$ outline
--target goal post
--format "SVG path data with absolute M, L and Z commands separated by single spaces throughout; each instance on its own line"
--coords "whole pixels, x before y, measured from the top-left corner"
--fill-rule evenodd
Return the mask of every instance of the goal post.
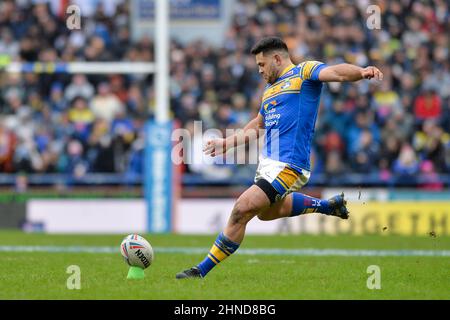
M 164 123 L 169 121 L 169 54 L 170 56 L 169 47 L 169 1 L 165 0 L 156 0 L 155 38 L 156 78 L 155 89 L 156 107 L 155 120 L 159 123 Z
M 66 63 L 62 62 L 27 62 L 23 63 L 19 62 L 10 62 L 4 66 L 5 71 L 9 73 L 25 73 L 30 72 L 39 74 L 42 73 L 58 73 L 77 74 L 75 73 L 86 74 L 152 74 L 156 72 L 156 67 L 154 62 L 126 62 L 118 61 L 116 62 L 70 62 Z
M 156 233 L 165 233 L 174 231 L 174 218 L 176 214 L 177 193 L 178 173 L 171 158 L 172 144 L 171 138 L 174 122 L 170 120 L 169 113 L 169 39 L 169 1 L 165 0 L 156 0 L 155 31 L 155 56 L 156 60 L 155 89 L 156 106 L 155 107 L 155 119 L 147 121 L 146 128 L 146 137 L 144 183 L 144 190 L 147 208 L 148 226 L 148 231 Z

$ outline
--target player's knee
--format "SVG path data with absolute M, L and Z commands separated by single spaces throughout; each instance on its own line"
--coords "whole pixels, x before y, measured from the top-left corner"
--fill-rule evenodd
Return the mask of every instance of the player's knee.
M 231 215 L 231 221 L 235 224 L 242 224 L 246 223 L 251 220 L 251 219 L 254 215 L 255 209 L 248 203 L 249 202 L 242 199 L 238 199 L 233 208 Z
M 231 220 L 233 224 L 241 224 L 245 222 L 246 213 L 245 206 L 244 206 L 238 202 L 237 201 L 233 208 L 231 215 Z

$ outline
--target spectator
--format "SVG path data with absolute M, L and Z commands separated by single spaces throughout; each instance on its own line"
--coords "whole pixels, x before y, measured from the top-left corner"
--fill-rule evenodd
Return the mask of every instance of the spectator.
M 56 82 L 52 84 L 49 97 L 47 101 L 52 111 L 53 112 L 57 113 L 65 111 L 67 107 L 67 102 L 64 96 L 63 86 L 60 82 Z
M 97 119 L 93 125 L 92 133 L 89 138 L 88 143 L 88 148 L 87 157 L 90 163 L 92 163 L 92 168 L 91 168 L 93 172 L 107 172 L 111 173 L 114 172 L 114 153 L 112 141 L 112 137 L 110 128 L 110 124 L 104 119 Z
M 328 154 L 327 158 L 327 162 L 325 165 L 325 171 L 328 175 L 333 176 L 335 176 L 344 173 L 345 171 L 344 163 L 342 157 L 340 153 L 336 151 L 333 151 Z
M 337 100 L 333 103 L 332 108 L 329 112 L 325 112 L 325 114 L 323 114 L 323 118 L 322 122 L 326 129 L 326 130 L 335 131 L 339 134 L 340 137 L 345 138 L 348 132 L 348 128 L 351 124 L 352 119 L 350 113 L 344 110 L 344 104 L 342 100 Z
M 138 84 L 135 83 L 130 86 L 128 91 L 127 98 L 125 104 L 127 109 L 127 113 L 134 117 L 140 117 L 145 118 L 148 112 L 144 97 L 140 88 Z
M 424 180 L 423 184 L 422 182 L 419 188 L 425 190 L 438 191 L 442 191 L 443 189 L 443 182 L 440 180 L 438 175 L 435 170 L 434 166 L 432 162 L 428 160 L 421 162 L 420 168 L 420 172 L 423 174 Z
M 116 115 L 123 111 L 124 106 L 118 98 L 111 91 L 110 86 L 107 82 L 103 82 L 98 85 L 98 93 L 92 100 L 91 105 L 91 109 L 95 116 L 95 117 L 103 119 L 109 122 L 113 120 Z
M 422 121 L 428 119 L 436 119 L 440 117 L 442 111 L 441 100 L 434 90 L 427 89 L 427 90 L 416 98 L 414 106 L 414 110 L 415 116 L 417 120 Z
M 377 122 L 383 126 L 387 119 L 391 117 L 394 113 L 399 111 L 401 107 L 399 97 L 397 93 L 393 90 L 391 88 L 388 81 L 386 81 L 381 84 L 380 90 L 374 94 L 373 101 L 374 109 L 376 112 Z
M 73 139 L 68 142 L 64 156 L 60 158 L 61 164 L 64 172 L 72 175 L 77 178 L 81 178 L 87 174 L 89 170 L 89 164 L 84 157 L 84 149 L 82 144 L 77 140 Z
M 233 121 L 236 125 L 237 127 L 242 128 L 251 120 L 251 112 L 247 106 L 247 101 L 246 96 L 242 94 L 237 93 L 232 96 L 231 101 L 232 99 L 232 110 L 233 116 L 232 114 Z
M 68 114 L 70 122 L 74 124 L 74 135 L 82 141 L 87 141 L 88 137 L 90 133 L 90 126 L 95 118 L 94 113 L 88 108 L 87 101 L 81 97 L 77 97 L 73 102 Z
M 419 169 L 419 162 L 415 153 L 414 149 L 408 144 L 404 144 L 401 148 L 398 158 L 394 161 L 393 172 L 399 175 L 403 176 L 407 176 L 411 177 L 417 173 Z
M 0 56 L 5 55 L 11 57 L 16 57 L 19 52 L 19 45 L 17 41 L 15 41 L 12 33 L 10 29 L 4 27 L 3 31 L 0 36 Z
M 74 75 L 70 84 L 66 88 L 64 92 L 64 97 L 67 101 L 71 101 L 75 98 L 80 96 L 89 101 L 93 97 L 95 92 L 94 88 L 87 80 L 86 76 L 81 74 Z
M 370 131 L 372 139 L 377 142 L 379 139 L 379 135 L 380 135 L 378 126 L 373 122 L 373 112 L 358 112 L 355 117 L 355 123 L 351 125 L 348 131 L 347 137 L 348 153 L 355 153 L 358 147 L 358 143 L 361 139 L 362 132 L 366 130 Z
M 380 156 L 380 167 L 389 171 L 391 171 L 393 167 L 395 161 L 398 157 L 400 149 L 400 140 L 394 135 L 390 135 L 392 136 L 388 136 L 383 140 L 384 142 L 381 149 Z
M 369 173 L 374 171 L 377 166 L 379 153 L 378 148 L 379 148 L 377 143 L 373 141 L 372 133 L 368 130 L 362 130 L 355 152 L 351 156 L 352 169 L 356 172 L 363 173 Z

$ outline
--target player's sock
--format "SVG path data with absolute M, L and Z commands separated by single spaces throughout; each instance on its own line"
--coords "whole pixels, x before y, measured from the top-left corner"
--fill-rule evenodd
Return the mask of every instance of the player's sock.
M 237 250 L 240 244 L 234 242 L 229 239 L 221 232 L 216 239 L 208 254 L 202 262 L 198 266 L 201 272 L 202 278 L 216 265 L 225 259 Z
M 296 216 L 309 213 L 317 212 L 325 214 L 331 214 L 334 208 L 330 206 L 329 200 L 320 199 L 308 196 L 304 194 L 300 193 L 293 193 L 293 203 L 291 216 Z

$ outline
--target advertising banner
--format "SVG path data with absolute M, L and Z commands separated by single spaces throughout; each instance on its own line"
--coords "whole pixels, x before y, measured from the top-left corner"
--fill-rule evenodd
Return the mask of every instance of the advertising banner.
M 426 236 L 450 236 L 450 202 L 377 202 L 349 203 L 350 218 L 346 220 L 317 213 L 303 215 L 296 217 L 279 219 L 271 221 L 262 221 L 255 217 L 248 225 L 246 230 L 246 234 L 302 234 L 325 235 L 403 235 Z M 147 214 L 146 204 L 144 200 L 110 200 L 32 200 L 27 203 L 27 221 L 29 226 L 34 225 L 39 226 L 37 230 L 53 233 L 110 233 L 147 232 L 148 219 L 153 217 Z M 180 199 L 178 214 L 173 215 L 172 227 L 171 231 L 180 234 L 216 234 L 223 230 L 227 222 L 234 204 L 234 199 Z M 163 226 L 169 226 L 168 222 Z
M 374 202 L 349 202 L 350 217 L 347 221 L 338 218 L 317 213 L 303 215 L 298 217 L 280 219 L 272 221 L 261 221 L 255 218 L 250 222 L 247 228 L 247 233 L 269 234 L 273 233 L 333 235 L 345 234 L 354 235 L 419 235 L 423 236 L 436 235 L 450 235 L 450 202 Z M 231 212 L 234 202 L 233 200 L 216 200 L 212 199 L 206 200 L 194 199 L 196 200 L 183 200 L 180 205 L 180 213 L 177 217 L 176 232 L 183 233 L 216 233 L 223 228 Z
M 27 202 L 26 231 L 37 231 L 49 233 L 141 233 L 146 231 L 147 222 L 147 218 L 145 202 L 141 199 L 135 200 L 117 200 L 109 199 L 101 200 L 97 199 L 93 200 L 54 200 L 36 199 Z

